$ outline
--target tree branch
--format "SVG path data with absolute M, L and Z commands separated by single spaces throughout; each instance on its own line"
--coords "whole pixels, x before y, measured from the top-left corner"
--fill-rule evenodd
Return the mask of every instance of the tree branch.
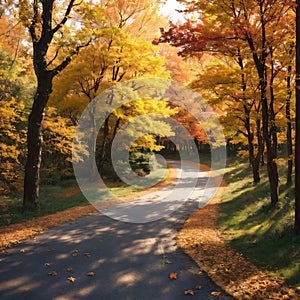
M 64 17 L 59 24 L 56 25 L 52 30 L 53 34 L 57 32 L 67 21 L 72 9 L 75 5 L 75 3 L 74 5 L 75 0 L 70 0 L 70 1 L 66 10 Z M 80 5 L 79 3 L 78 5 Z
M 67 57 L 62 61 L 60 65 L 57 66 L 57 67 L 50 71 L 53 77 L 66 68 L 71 61 L 73 56 L 78 54 L 81 48 L 87 47 L 92 41 L 94 39 L 90 39 L 86 44 L 82 45 L 78 45 L 74 51 Z
M 37 0 L 34 0 L 33 7 L 34 13 L 33 18 L 29 27 L 29 30 L 31 38 L 33 42 L 37 42 L 36 27 L 37 22 L 38 18 L 38 7 Z
M 47 63 L 47 67 L 49 67 L 54 61 L 57 57 L 59 52 L 59 48 L 57 51 L 56 49 L 56 52 L 53 58 Z

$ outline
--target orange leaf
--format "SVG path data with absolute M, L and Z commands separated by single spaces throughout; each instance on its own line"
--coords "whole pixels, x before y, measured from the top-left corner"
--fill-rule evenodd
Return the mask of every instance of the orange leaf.
M 185 290 L 184 293 L 186 295 L 193 295 L 196 293 L 192 290 Z
M 90 276 L 94 276 L 96 274 L 93 272 L 88 272 L 87 275 Z
M 173 272 L 169 274 L 169 276 L 170 280 L 177 279 L 177 273 L 175 272 Z
M 66 270 L 67 271 L 69 272 L 73 270 L 73 268 L 71 267 L 67 267 Z
M 201 285 L 197 285 L 195 288 L 198 290 L 202 289 L 202 286 Z
M 52 271 L 47 274 L 50 276 L 57 276 L 57 272 L 56 271 Z
M 211 295 L 218 296 L 223 292 L 213 291 L 215 292 L 211 292 Z
M 76 278 L 75 278 L 71 276 L 72 277 L 68 277 L 67 280 L 69 280 L 71 282 L 75 282 Z
M 20 253 L 25 253 L 27 251 L 24 249 L 20 249 Z

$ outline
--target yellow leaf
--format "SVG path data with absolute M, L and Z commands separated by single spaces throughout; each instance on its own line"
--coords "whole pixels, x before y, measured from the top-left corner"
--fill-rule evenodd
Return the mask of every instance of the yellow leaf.
M 192 290 L 185 290 L 184 293 L 186 295 L 193 295 L 196 293 Z
M 75 278 L 71 276 L 72 277 L 68 277 L 67 280 L 71 282 L 75 282 L 76 278 Z

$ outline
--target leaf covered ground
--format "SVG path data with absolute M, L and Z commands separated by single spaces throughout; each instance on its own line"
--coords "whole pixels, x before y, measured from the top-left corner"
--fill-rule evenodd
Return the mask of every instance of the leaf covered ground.
M 205 271 L 206 271 L 213 281 L 228 293 L 238 299 L 244 300 L 249 299 L 261 300 L 272 299 L 300 299 L 299 291 L 293 289 L 286 285 L 283 278 L 270 276 L 266 273 L 251 263 L 241 254 L 231 248 L 224 240 L 221 236 L 216 226 L 219 212 L 220 198 L 224 188 L 223 186 L 214 199 L 206 206 L 192 213 L 179 233 L 177 239 L 177 244 Z

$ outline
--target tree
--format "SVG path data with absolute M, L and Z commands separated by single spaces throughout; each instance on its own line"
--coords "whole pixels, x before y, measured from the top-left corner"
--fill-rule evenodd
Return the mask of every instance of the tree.
M 201 22 L 198 22 L 190 20 L 184 24 L 180 25 L 171 24 L 170 28 L 167 32 L 161 28 L 161 37 L 153 43 L 167 42 L 179 48 L 179 53 L 184 56 L 200 55 L 204 52 L 217 53 L 229 56 L 236 56 L 239 49 L 246 49 L 251 55 L 252 62 L 256 69 L 257 78 L 259 83 L 258 88 L 260 95 L 259 101 L 261 118 L 262 133 L 266 149 L 268 177 L 269 178 L 271 197 L 271 204 L 274 208 L 278 202 L 278 189 L 279 183 L 277 166 L 276 162 L 277 158 L 277 154 L 278 136 L 276 122 L 276 98 L 273 89 L 276 75 L 274 56 L 280 44 L 283 43 L 288 28 L 283 26 L 288 19 L 291 9 L 291 2 L 286 0 L 278 1 L 262 1 L 257 1 L 181 1 L 187 5 L 186 12 L 200 12 Z
M 157 55 L 158 49 L 151 44 L 148 37 L 140 36 L 140 32 L 143 26 L 152 26 L 151 19 L 157 19 L 156 11 L 153 7 L 153 3 L 146 1 L 142 2 L 138 1 L 133 1 L 129 3 L 122 1 L 109 1 L 101 5 L 90 6 L 85 10 L 88 14 L 89 26 L 97 28 L 101 28 L 101 39 L 92 41 L 88 48 L 82 50 L 78 56 L 74 59 L 74 63 L 63 73 L 56 77 L 54 84 L 55 90 L 51 97 L 50 102 L 58 108 L 64 116 L 69 116 L 75 125 L 83 110 L 96 96 L 107 88 L 119 82 L 130 79 L 144 76 L 161 77 L 166 77 L 163 59 Z M 110 145 L 109 138 L 110 128 L 117 128 L 121 120 L 112 118 L 109 114 L 101 131 L 101 137 L 98 141 L 101 145 L 97 154 L 98 170 L 102 172 L 104 165 L 104 161 L 107 154 L 107 149 Z M 96 152 L 96 132 L 95 135 L 90 141 L 89 146 L 92 152 Z M 97 169 L 94 169 L 90 174 L 91 178 L 96 178 Z M 147 18 L 139 18 L 146 13 Z M 111 26 L 104 27 L 107 22 Z M 93 118 L 93 112 L 91 111 L 90 117 Z M 154 18 L 149 19 L 150 15 Z
M 296 7 L 296 129 L 295 150 L 295 230 L 296 234 L 300 235 L 300 1 L 298 0 L 296 2 L 297 6 Z
M 248 59 L 245 53 L 232 58 L 228 57 L 224 58 L 210 57 L 210 61 L 206 63 L 202 71 L 198 74 L 198 78 L 190 85 L 194 89 L 199 90 L 203 95 L 215 109 L 219 109 L 222 113 L 220 119 L 224 128 L 227 137 L 231 144 L 238 144 L 242 146 L 239 151 L 239 155 L 249 157 L 250 166 L 252 167 L 253 177 L 253 182 L 257 184 L 260 180 L 260 163 L 262 152 L 262 142 L 260 121 L 259 114 L 259 102 L 256 91 L 257 81 L 253 73 L 253 68 Z
M 46 0 L 42 1 L 36 0 L 31 1 L 20 1 L 19 6 L 19 15 L 22 22 L 29 31 L 33 49 L 33 59 L 34 69 L 37 80 L 37 87 L 33 103 L 28 122 L 27 139 L 27 159 L 25 167 L 24 189 L 23 208 L 31 210 L 37 210 L 39 206 L 39 190 L 41 157 L 41 153 L 43 140 L 42 135 L 42 126 L 44 118 L 45 110 L 49 97 L 52 91 L 52 86 L 53 78 L 63 70 L 71 62 L 72 56 L 78 54 L 80 48 L 89 43 L 88 41 L 83 44 L 79 44 L 75 45 L 70 38 L 70 28 L 66 28 L 73 8 L 78 5 L 75 0 L 71 0 L 66 3 L 53 0 Z M 64 46 L 71 49 L 66 57 L 60 57 L 60 51 L 63 46 L 62 38 L 67 35 Z

